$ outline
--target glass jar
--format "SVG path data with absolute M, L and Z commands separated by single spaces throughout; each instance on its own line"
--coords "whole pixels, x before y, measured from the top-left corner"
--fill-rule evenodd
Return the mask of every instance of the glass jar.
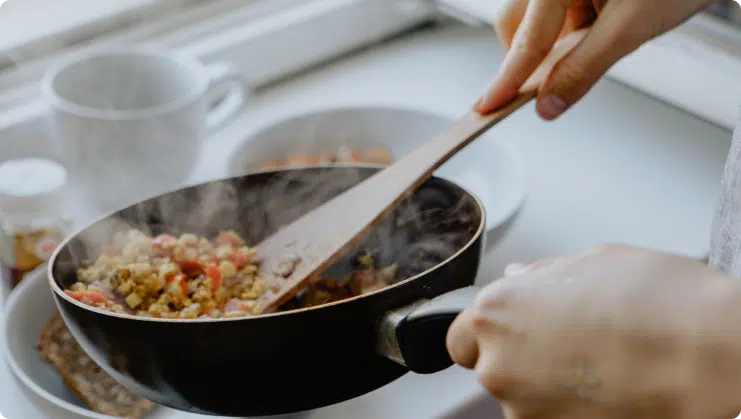
M 42 159 L 22 159 L 8 161 L 0 165 L 0 264 L 7 292 L 19 284 L 27 273 L 39 267 L 49 259 L 63 239 L 66 228 L 66 222 L 62 216 L 67 186 L 67 173 L 63 166 L 53 161 Z

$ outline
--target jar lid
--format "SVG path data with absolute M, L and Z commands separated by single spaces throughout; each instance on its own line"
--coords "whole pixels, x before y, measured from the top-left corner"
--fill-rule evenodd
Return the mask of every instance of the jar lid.
M 67 171 L 62 165 L 50 160 L 35 158 L 22 159 L 7 161 L 0 164 L 0 211 L 8 213 L 36 213 L 59 209 L 64 198 L 64 194 L 67 181 Z

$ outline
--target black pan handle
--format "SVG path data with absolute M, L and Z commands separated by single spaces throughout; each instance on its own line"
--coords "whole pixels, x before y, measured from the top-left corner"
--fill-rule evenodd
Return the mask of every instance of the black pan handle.
M 446 345 L 446 338 L 448 330 L 455 319 L 462 311 L 471 306 L 479 292 L 481 288 L 475 286 L 460 289 L 444 294 L 432 300 L 415 303 L 405 308 L 388 313 L 381 327 L 381 337 L 379 350 L 382 354 L 407 367 L 412 371 L 419 374 L 430 374 L 442 371 L 454 364 L 448 353 Z

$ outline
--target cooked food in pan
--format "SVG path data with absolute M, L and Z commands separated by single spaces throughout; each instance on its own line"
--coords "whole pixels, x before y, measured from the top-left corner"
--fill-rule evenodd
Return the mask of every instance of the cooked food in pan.
M 86 262 L 77 272 L 78 281 L 66 291 L 67 295 L 81 302 L 104 310 L 150 317 L 182 319 L 245 317 L 251 315 L 257 299 L 266 292 L 266 285 L 258 276 L 258 260 L 256 250 L 246 246 L 242 238 L 232 231 L 222 232 L 213 240 L 191 234 L 184 234 L 177 238 L 167 234 L 151 237 L 138 230 L 131 230 L 125 234 L 118 234 L 110 245 L 105 247 L 93 263 Z M 364 252 L 357 256 L 353 274 L 345 278 L 323 278 L 306 289 L 287 305 L 288 309 L 314 306 L 359 295 L 385 287 L 396 279 L 396 265 L 376 269 L 373 253 Z
M 256 173 L 189 187 L 143 201 L 96 221 L 65 241 L 50 261 L 50 285 L 56 302 L 69 327 L 96 362 L 126 378 L 125 383 L 156 403 L 192 413 L 229 417 L 260 417 L 312 410 L 355 398 L 384 386 L 411 371 L 427 374 L 439 371 L 452 364 L 445 347 L 445 334 L 459 306 L 467 305 L 469 300 L 455 293 L 452 300 L 442 296 L 446 315 L 439 316 L 437 296 L 474 284 L 484 247 L 485 214 L 481 201 L 453 183 L 436 177 L 424 184 L 321 275 L 325 278 L 307 288 L 303 294 L 280 309 L 317 306 L 273 315 L 210 320 L 166 319 L 136 316 L 141 309 L 131 310 L 114 288 L 108 290 L 130 314 L 123 315 L 81 304 L 66 294 L 76 282 L 93 286 L 94 278 L 82 279 L 77 273 L 96 264 L 101 256 L 111 258 L 132 240 L 153 245 L 160 234 L 169 234 L 178 240 L 188 232 L 217 243 L 220 232 L 235 230 L 248 246 L 254 246 L 304 214 L 378 172 L 378 168 L 332 165 L 328 167 Z M 377 288 L 385 288 L 352 298 L 345 297 Z M 245 392 L 245 376 L 252 384 Z M 153 256 L 142 260 L 155 264 Z M 260 254 L 251 263 L 260 264 Z

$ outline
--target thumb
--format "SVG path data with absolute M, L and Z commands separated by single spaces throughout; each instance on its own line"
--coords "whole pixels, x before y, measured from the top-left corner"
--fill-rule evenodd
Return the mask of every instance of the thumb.
M 552 120 L 558 117 L 583 97 L 592 87 L 617 61 L 637 48 L 651 36 L 636 36 L 636 30 L 631 28 L 631 24 L 640 25 L 633 16 L 633 2 L 608 2 L 606 7 L 596 21 L 585 38 L 571 51 L 555 65 L 548 78 L 541 87 L 538 99 L 537 110 L 541 117 L 547 120 Z

